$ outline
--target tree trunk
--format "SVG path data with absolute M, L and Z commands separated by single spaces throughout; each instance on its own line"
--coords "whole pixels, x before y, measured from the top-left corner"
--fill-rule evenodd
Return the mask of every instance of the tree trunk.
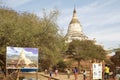
M 78 73 L 80 73 L 80 64 L 81 60 L 78 60 Z

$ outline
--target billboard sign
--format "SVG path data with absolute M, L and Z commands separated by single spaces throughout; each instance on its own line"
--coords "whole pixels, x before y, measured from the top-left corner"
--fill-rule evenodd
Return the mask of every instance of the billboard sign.
M 38 69 L 38 49 L 36 48 L 29 48 L 15 47 L 7 47 L 6 62 L 6 69 Z

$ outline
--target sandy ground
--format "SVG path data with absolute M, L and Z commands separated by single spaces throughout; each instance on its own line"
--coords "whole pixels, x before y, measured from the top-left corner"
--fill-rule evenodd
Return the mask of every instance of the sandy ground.
M 31 76 L 32 77 L 35 79 L 32 80 L 37 80 L 35 78 L 38 77 L 38 80 L 50 80 L 47 78 L 49 77 L 49 74 L 45 74 L 42 72 L 41 72 L 37 74 L 35 73 L 23 73 L 20 75 L 25 75 L 27 77 L 25 78 L 29 78 L 26 80 L 30 80 Z M 73 73 L 71 76 L 70 74 L 70 79 L 68 79 L 67 74 L 59 73 L 57 77 L 56 78 L 55 74 L 51 75 L 55 78 L 61 80 L 75 80 Z M 77 80 L 83 80 L 83 76 L 84 75 L 80 74 L 79 73 L 78 78 Z M 90 80 L 90 77 L 88 73 L 87 78 L 86 80 Z M 110 80 L 114 80 L 116 79 L 110 78 L 108 79 Z M 51 80 L 55 80 L 56 79 L 51 79 Z M 44 75 L 44 76 L 43 77 L 43 75 Z M 91 78 L 91 80 L 92 80 L 92 79 Z
M 37 73 L 23 73 L 19 75 L 22 76 L 23 76 L 27 78 L 28 79 L 33 78 L 33 80 L 38 77 L 38 80 L 50 80 L 48 79 L 49 75 L 50 74 L 45 74 L 41 72 L 42 73 L 35 74 Z M 56 76 L 53 74 L 52 76 L 57 79 L 62 80 L 75 80 L 74 77 L 74 75 L 70 75 L 70 79 L 68 79 L 67 74 L 61 74 L 63 73 L 59 74 Z M 82 74 L 81 76 L 79 73 L 78 78 L 78 80 L 83 80 Z M 53 78 L 52 80 L 54 80 Z
M 19 77 L 24 77 L 23 79 L 20 80 L 50 80 L 48 79 L 49 78 L 49 74 L 46 74 L 42 72 L 36 73 L 35 72 L 32 72 L 32 73 L 21 73 L 19 74 Z M 76 80 L 74 79 L 74 75 L 72 74 L 72 75 L 70 75 L 70 79 L 68 79 L 67 74 L 59 73 L 56 78 L 55 74 L 52 75 L 55 78 L 59 80 Z M 82 74 L 80 74 L 78 75 L 78 79 L 77 80 L 83 80 L 83 77 Z M 90 80 L 90 78 L 89 75 L 87 75 L 87 79 L 86 80 Z M 0 78 L 0 80 L 4 80 L 2 78 Z M 114 79 L 109 79 L 109 80 L 114 80 Z M 51 79 L 51 80 L 55 80 L 55 79 Z M 1 76 L 0 76 L 1 77 Z M 91 80 L 92 80 L 92 79 Z

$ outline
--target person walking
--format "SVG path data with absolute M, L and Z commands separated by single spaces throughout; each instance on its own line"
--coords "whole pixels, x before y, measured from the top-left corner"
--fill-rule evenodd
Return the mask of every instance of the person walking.
M 78 78 L 78 70 L 76 66 L 73 71 L 74 73 L 75 80 L 79 79 Z
M 86 80 L 86 72 L 87 71 L 83 70 L 83 80 Z
M 55 72 L 55 77 L 59 76 L 58 75 L 58 69 L 56 67 Z
M 49 76 L 48 80 L 51 80 L 52 76 L 52 70 L 50 70 L 49 72 L 50 78 Z
M 68 69 L 66 70 L 68 79 L 70 79 L 70 72 L 71 74 L 70 69 Z
M 104 75 L 104 79 L 107 80 L 109 79 L 109 75 L 110 69 L 108 65 L 106 63 L 105 68 L 105 69 L 104 73 L 105 71 Z
M 44 72 L 46 75 L 48 72 L 48 70 L 46 68 Z

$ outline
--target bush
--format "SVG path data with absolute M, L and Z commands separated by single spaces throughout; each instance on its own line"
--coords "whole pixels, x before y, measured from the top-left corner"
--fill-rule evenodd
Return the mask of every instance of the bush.
M 68 67 L 67 66 L 65 62 L 63 61 L 59 61 L 57 65 L 59 70 L 59 71 L 64 72 L 64 69 Z

